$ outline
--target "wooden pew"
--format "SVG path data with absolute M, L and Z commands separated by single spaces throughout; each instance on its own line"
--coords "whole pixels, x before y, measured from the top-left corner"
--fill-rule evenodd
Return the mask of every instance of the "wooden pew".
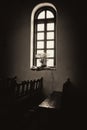
M 23 116 L 25 112 L 26 113 L 30 109 L 36 108 L 34 107 L 38 106 L 43 99 L 43 89 L 42 91 L 43 87 L 43 79 L 42 77 L 38 79 L 22 81 L 20 82 L 17 81 L 17 77 L 14 77 L 10 78 L 4 78 L 0 80 L 0 90 L 1 88 L 0 95 L 0 111 L 1 109 L 0 117 L 2 114 L 2 118 L 4 114 L 6 116 L 4 117 L 11 116 L 12 119 L 14 116 L 18 116 L 17 117 L 21 115 Z
M 11 78 L 1 78 L 0 81 L 0 119 L 2 122 L 2 124 L 7 124 L 9 128 L 14 129 L 22 129 L 24 127 L 29 126 L 35 117 L 36 112 L 34 111 L 37 106 L 41 103 L 44 97 L 43 92 L 43 79 L 42 77 L 38 79 L 30 80 L 26 80 L 19 82 L 17 81 L 17 77 L 13 77 Z
M 39 79 L 32 80 L 28 81 L 30 80 L 24 81 L 26 80 L 19 82 L 21 83 L 18 83 L 16 78 L 8 79 L 9 80 L 8 83 L 9 94 L 10 94 L 12 102 L 14 103 L 21 102 L 24 100 L 24 102 L 28 99 L 30 98 L 32 101 L 33 97 L 35 100 L 35 96 L 39 97 L 37 96 L 41 95 L 43 86 L 43 78 L 42 77 Z

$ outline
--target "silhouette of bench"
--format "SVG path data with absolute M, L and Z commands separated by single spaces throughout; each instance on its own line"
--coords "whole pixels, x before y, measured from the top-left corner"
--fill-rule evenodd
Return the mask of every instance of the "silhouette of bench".
M 16 77 L 12 77 L 14 78 L 8 78 L 2 79 L 0 83 L 1 87 L 1 92 L 0 90 L 1 95 L 0 96 L 1 96 L 0 100 L 1 100 L 0 102 L 1 113 L 0 115 L 4 115 L 8 116 L 7 115 L 12 117 L 17 116 L 17 118 L 24 115 L 24 113 L 30 109 L 32 109 L 36 106 L 42 101 L 43 95 L 42 89 L 43 87 L 43 79 L 42 77 L 37 79 L 24 81 L 18 82 Z

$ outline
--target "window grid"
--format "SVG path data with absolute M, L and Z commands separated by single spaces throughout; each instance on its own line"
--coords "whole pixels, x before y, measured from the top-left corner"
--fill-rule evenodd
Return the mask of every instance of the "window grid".
M 46 18 L 47 13 L 48 9 L 44 9 L 45 11 L 45 18 L 43 19 L 37 19 L 37 17 L 35 18 L 34 27 L 35 28 L 34 31 L 34 44 L 35 42 L 34 47 L 33 57 L 34 56 L 33 60 L 34 58 L 33 63 L 36 67 L 37 65 L 37 60 L 41 58 L 36 58 L 35 55 L 36 55 L 38 50 L 44 50 L 42 51 L 46 53 L 48 49 L 49 50 L 53 50 L 54 52 L 54 57 L 48 57 L 47 55 L 47 60 L 52 59 L 54 62 L 52 67 L 55 67 L 56 63 L 56 54 L 55 49 L 56 51 L 55 47 L 56 37 L 55 33 L 56 35 L 55 31 L 56 33 L 56 27 L 55 26 L 56 22 L 56 18 L 54 13 L 53 12 L 54 18 Z M 54 41 L 54 47 L 52 48 L 47 48 L 47 41 Z M 49 23 L 54 23 L 54 29 L 52 30 L 47 30 L 47 24 L 51 24 Z M 48 38 L 50 39 L 47 39 L 47 33 L 50 33 L 48 32 L 53 32 L 54 33 L 54 37 L 52 39 Z M 44 48 L 37 48 L 37 42 L 42 42 L 40 41 L 44 42 Z M 44 39 L 37 39 L 38 32 L 39 33 L 44 33 Z M 38 30 L 37 27 L 39 24 L 44 24 L 44 29 L 42 30 Z M 39 15 L 42 11 L 42 10 L 38 13 Z

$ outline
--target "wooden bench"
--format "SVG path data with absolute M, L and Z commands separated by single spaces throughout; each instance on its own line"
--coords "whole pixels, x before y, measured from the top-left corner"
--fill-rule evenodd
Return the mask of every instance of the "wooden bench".
M 0 97 L 1 102 L 0 100 L 0 105 L 2 109 L 0 110 L 3 111 L 0 115 L 3 114 L 1 115 L 5 114 L 7 117 L 7 113 L 8 114 L 12 116 L 14 115 L 16 116 L 20 115 L 19 116 L 24 114 L 27 110 L 32 109 L 35 107 L 42 101 L 43 97 L 43 79 L 42 77 L 38 79 L 30 80 L 18 82 L 16 77 L 12 77 L 14 78 L 6 78 L 1 80 L 0 84 L 1 89 L 0 93 L 1 93 L 0 95 L 1 99 Z M 5 113 L 6 111 L 6 115 Z

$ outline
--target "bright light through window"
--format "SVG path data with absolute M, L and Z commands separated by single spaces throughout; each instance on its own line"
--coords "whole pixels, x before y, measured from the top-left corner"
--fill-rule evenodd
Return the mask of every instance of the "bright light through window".
M 54 48 L 54 41 L 47 41 L 47 48 Z
M 47 31 L 52 30 L 54 30 L 54 23 L 47 23 Z
M 39 49 L 42 48 L 40 49 L 44 48 L 44 42 L 42 41 L 38 41 L 37 44 L 37 49 Z
M 47 39 L 54 39 L 54 32 L 47 32 Z
M 45 17 L 45 11 L 43 11 L 38 15 L 38 19 L 44 19 Z
M 37 33 L 37 40 L 44 40 L 44 33 Z
M 52 66 L 52 68 L 56 66 L 56 51 L 55 53 L 56 49 L 56 31 L 57 33 L 56 26 L 56 18 L 57 14 L 56 16 L 57 11 L 54 5 L 50 3 L 46 2 L 47 3 L 41 3 L 35 6 L 35 7 L 32 12 L 31 19 L 31 47 L 29 48 L 31 48 L 30 52 L 31 50 L 30 64 L 31 68 L 37 69 L 37 67 L 44 65 L 45 65 L 46 69 L 50 67 L 51 68 Z M 41 56 L 43 60 L 44 59 L 42 63 L 41 61 Z
M 54 57 L 54 50 L 47 50 L 47 56 L 50 57 Z
M 54 64 L 54 59 L 48 59 L 47 62 L 47 66 L 52 66 L 53 68 Z
M 39 54 L 43 54 L 44 51 L 42 50 L 37 50 L 37 56 Z
M 51 11 L 47 11 L 46 19 L 47 18 L 54 18 L 54 16 L 52 12 Z
M 37 24 L 37 31 L 44 31 L 44 24 Z

